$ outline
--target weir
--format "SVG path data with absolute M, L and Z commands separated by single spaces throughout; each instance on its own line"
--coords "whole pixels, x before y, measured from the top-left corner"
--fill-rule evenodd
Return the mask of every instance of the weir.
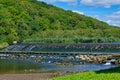
M 47 55 L 45 54 L 50 55 L 65 55 L 69 56 L 70 54 L 70 56 L 83 55 L 88 55 L 86 54 L 91 55 L 98 55 L 96 54 L 100 55 L 104 54 L 102 55 L 111 54 L 120 54 L 120 52 L 40 52 L 36 51 L 38 52 L 34 51 L 0 51 L 0 54 L 40 54 Z
M 105 61 L 109 58 L 112 56 L 110 55 L 115 55 L 115 54 L 120 56 L 120 53 L 104 53 L 106 52 L 102 53 L 103 52 L 99 53 L 101 52 L 97 53 L 99 52 L 96 53 L 92 52 L 41 52 L 25 51 L 0 51 L 0 59 L 19 60 L 23 60 L 32 61 L 40 63 L 54 63 L 58 64 L 59 63 L 64 64 L 62 63 L 67 64 L 65 63 L 69 64 L 68 63 L 72 64 L 70 63 L 75 64 L 79 64 L 90 63 L 88 62 L 93 63 L 101 63 Z M 107 56 L 102 56 L 105 55 Z M 97 60 L 99 61 L 96 61 Z
M 45 61 L 50 62 L 48 61 L 53 62 L 81 62 L 81 60 L 86 61 L 93 61 L 95 62 L 96 58 L 95 60 L 94 55 L 95 57 L 100 59 L 101 57 L 101 55 L 103 58 L 100 62 L 103 61 L 104 58 L 107 59 L 109 56 L 108 57 L 104 56 L 102 56 L 103 55 L 120 55 L 120 44 L 116 43 L 118 44 L 102 44 L 104 43 L 100 44 L 96 43 L 97 44 L 88 43 L 90 44 L 19 44 L 11 45 L 6 48 L 2 51 L 0 51 L 0 59 L 13 59 L 17 60 L 15 59 L 26 60 L 33 60 L 37 62 L 47 62 Z
M 120 43 L 83 43 L 81 44 L 19 44 L 11 45 L 4 49 L 4 51 L 29 51 L 33 52 L 31 51 L 36 52 L 120 52 Z

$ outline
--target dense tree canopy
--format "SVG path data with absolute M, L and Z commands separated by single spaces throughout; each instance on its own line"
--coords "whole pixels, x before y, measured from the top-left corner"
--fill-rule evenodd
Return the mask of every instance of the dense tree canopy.
M 16 40 L 20 42 L 31 42 L 58 43 L 72 43 L 91 42 L 120 42 L 120 28 L 113 26 L 111 26 L 106 23 L 93 18 L 78 14 L 68 10 L 68 11 L 62 9 L 45 3 L 43 2 L 39 2 L 36 0 L 0 0 L 0 42 L 5 42 L 12 43 L 12 41 Z

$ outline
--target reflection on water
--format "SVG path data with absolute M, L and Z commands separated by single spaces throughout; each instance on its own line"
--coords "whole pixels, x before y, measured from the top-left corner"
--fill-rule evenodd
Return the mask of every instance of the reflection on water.
M 68 72 L 66 71 L 71 72 L 85 71 L 94 70 L 94 71 L 98 70 L 107 69 L 112 67 L 116 67 L 113 65 L 106 65 L 108 66 L 97 64 L 84 64 L 82 65 L 73 65 L 69 66 L 61 65 L 62 66 L 58 65 L 52 65 L 51 67 L 47 68 L 49 67 L 45 68 L 42 69 L 45 71 L 51 71 L 49 70 L 58 71 L 64 71 Z M 50 66 L 50 64 L 48 65 Z
M 113 67 L 115 67 L 115 65 L 109 65 L 105 66 L 107 65 L 97 64 L 89 64 L 75 65 L 66 65 L 68 66 L 64 65 L 59 65 L 52 63 L 37 63 L 28 61 L 16 60 L 0 60 L 0 73 L 21 73 L 36 72 L 43 72 L 56 71 L 60 71 L 64 72 L 62 71 L 68 72 L 66 71 L 73 72 L 83 71 L 94 70 L 98 70 L 105 69 Z
M 39 69 L 42 67 L 36 63 L 28 62 L 21 61 L 15 60 L 0 60 L 0 73 L 16 73 L 27 72 L 27 70 L 31 70 L 31 71 L 35 69 Z

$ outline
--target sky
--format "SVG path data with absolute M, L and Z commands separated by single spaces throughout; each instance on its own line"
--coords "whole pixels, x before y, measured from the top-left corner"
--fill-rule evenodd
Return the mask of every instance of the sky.
M 118 26 L 120 27 L 120 0 L 37 0 L 39 1 L 43 1 L 49 4 L 51 4 L 55 6 L 59 7 L 66 10 L 70 10 L 74 12 L 88 16 L 90 16 L 100 20 L 106 22 L 111 25 Z

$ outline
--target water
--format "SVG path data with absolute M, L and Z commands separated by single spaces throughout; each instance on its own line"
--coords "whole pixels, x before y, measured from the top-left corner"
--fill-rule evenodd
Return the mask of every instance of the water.
M 42 68 L 42 71 L 60 71 L 65 72 L 63 71 L 68 72 L 73 72 L 86 71 L 92 71 L 90 70 L 94 71 L 106 69 L 113 67 L 115 67 L 115 65 L 106 65 L 108 66 L 101 64 L 102 65 L 98 64 L 89 64 L 75 65 L 61 65 L 49 64 L 48 66 L 50 67 L 46 67 Z M 45 64 L 44 66 L 46 66 Z
M 17 73 L 30 72 L 27 70 L 32 70 L 36 69 L 36 70 L 41 68 L 41 66 L 40 66 L 36 63 L 31 62 L 27 62 L 18 60 L 0 60 L 0 73 Z
M 59 71 L 64 72 L 74 72 L 83 71 L 96 70 L 94 71 L 98 70 L 107 69 L 113 67 L 115 67 L 115 65 L 111 65 L 95 64 L 87 64 L 77 65 L 79 64 L 75 65 L 58 65 L 54 63 L 37 63 L 29 61 L 17 60 L 0 60 L 0 73 L 25 73 L 40 72 L 49 72 L 54 71 L 54 72 L 58 71 L 61 72 Z
M 57 55 L 36 54 L 16 54 L 0 54 L 1 58 L 0 56 L 1 59 L 7 59 L 5 60 L 0 60 L 0 73 L 23 73 L 40 72 L 52 72 L 50 71 L 72 72 L 87 71 L 92 70 L 96 71 L 97 70 L 107 69 L 112 67 L 116 67 L 115 65 L 111 65 L 97 64 L 80 64 L 80 60 L 77 60 L 75 57 L 73 61 L 73 56 Z M 93 54 L 97 54 L 101 52 L 103 53 L 104 52 L 111 54 L 111 53 L 115 53 L 119 54 L 120 52 L 120 43 L 91 43 L 87 44 L 20 44 L 12 45 L 8 46 L 5 50 L 8 51 L 31 51 L 48 52 L 92 52 Z M 61 65 L 62 64 L 57 65 L 56 63 L 58 62 L 59 63 L 64 63 Z M 66 63 L 68 64 L 63 64 Z

